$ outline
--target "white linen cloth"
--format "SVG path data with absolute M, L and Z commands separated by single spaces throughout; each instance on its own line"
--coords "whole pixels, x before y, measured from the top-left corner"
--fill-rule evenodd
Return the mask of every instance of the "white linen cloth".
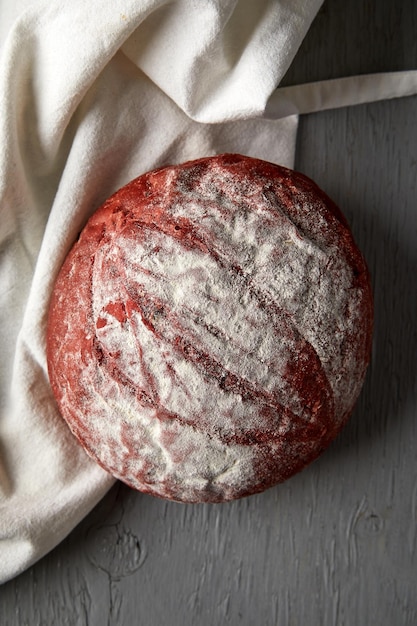
M 74 0 L 57 3 L 46 0 L 5 0 L 0 6 L 0 308 L 1 341 L 0 380 L 0 583 L 12 578 L 50 550 L 70 532 L 112 485 L 113 479 L 86 456 L 59 415 L 49 387 L 45 355 L 46 318 L 51 290 L 61 263 L 89 215 L 117 188 L 151 168 L 217 153 L 238 152 L 293 166 L 298 112 L 315 111 L 325 86 L 274 91 L 294 56 L 322 0 L 167 0 Z M 385 96 L 378 77 L 372 79 L 365 99 Z M 346 88 L 334 98 L 333 106 L 347 104 Z M 390 95 L 401 95 L 404 85 Z
M 0 65 L 0 311 L 2 357 L 0 369 L 0 583 L 16 575 L 56 545 L 87 513 L 113 484 L 113 479 L 86 456 L 60 417 L 50 391 L 45 360 L 45 327 L 49 296 L 59 267 L 87 217 L 116 189 L 138 175 L 154 167 L 227 151 L 242 152 L 292 166 L 297 122 L 296 116 L 275 122 L 260 119 L 267 100 L 290 63 L 322 0 L 283 0 L 179 0 L 171 3 L 163 0 L 74 0 L 57 3 L 46 0 L 3 2 L 0 11 L 2 45 Z

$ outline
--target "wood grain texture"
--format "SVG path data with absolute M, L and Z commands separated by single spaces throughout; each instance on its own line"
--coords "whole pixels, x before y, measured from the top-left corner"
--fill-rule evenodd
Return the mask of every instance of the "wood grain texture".
M 135 493 L 119 483 L 59 547 L 28 571 L 0 588 L 0 625 L 5 626 L 79 626 L 250 625 L 277 626 L 415 626 L 417 622 L 417 385 L 416 276 L 417 200 L 417 97 L 311 115 L 301 119 L 298 146 L 297 168 L 317 181 L 344 210 L 370 266 L 374 289 L 376 315 L 373 360 L 362 395 L 351 421 L 329 450 L 308 469 L 287 482 L 260 495 L 225 505 L 183 505 Z M 399 5 L 391 0 L 344 3 L 340 0 L 329 0 L 324 6 L 286 79 L 294 82 L 361 72 L 416 67 L 417 3 L 407 0 Z

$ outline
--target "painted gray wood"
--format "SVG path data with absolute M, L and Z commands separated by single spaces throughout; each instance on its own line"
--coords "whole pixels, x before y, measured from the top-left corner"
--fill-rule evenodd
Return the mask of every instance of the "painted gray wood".
M 135 493 L 119 483 L 61 545 L 21 576 L 0 587 L 0 625 L 5 626 L 137 626 L 239 625 L 246 626 L 415 626 L 417 622 L 417 321 L 417 97 L 309 115 L 301 119 L 298 145 L 297 168 L 314 178 L 344 210 L 369 264 L 374 288 L 376 316 L 373 360 L 360 401 L 347 427 L 326 453 L 303 473 L 263 494 L 226 505 L 181 505 Z M 417 67 L 417 4 L 413 1 L 327 0 L 285 80 L 287 84 L 356 73 Z

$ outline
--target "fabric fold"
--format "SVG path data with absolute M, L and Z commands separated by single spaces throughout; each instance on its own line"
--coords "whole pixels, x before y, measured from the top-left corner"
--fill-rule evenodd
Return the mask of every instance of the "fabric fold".
M 191 118 L 202 123 L 219 123 L 262 115 L 266 102 L 286 72 L 317 11 L 323 0 L 316 0 L 306 3 L 301 0 L 260 0 L 255 3 L 250 0 L 227 2 L 219 0 L 202 4 L 182 2 L 166 5 L 150 16 L 146 22 L 133 33 L 123 46 L 124 53 Z M 194 41 L 190 41 L 193 31 L 196 35 Z
M 417 70 L 380 73 L 354 76 L 278 88 L 269 100 L 263 116 L 268 119 L 277 119 L 291 115 L 308 114 L 330 109 L 346 107 L 395 98 L 412 96 L 417 94 Z

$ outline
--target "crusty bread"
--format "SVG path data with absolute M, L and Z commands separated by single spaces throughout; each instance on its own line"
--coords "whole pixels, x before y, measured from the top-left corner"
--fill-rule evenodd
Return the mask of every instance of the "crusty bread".
M 372 298 L 367 268 L 341 212 L 321 190 L 305 176 L 270 163 L 238 155 L 221 155 L 161 169 L 141 176 L 115 193 L 90 219 L 62 266 L 53 292 L 48 323 L 48 365 L 51 384 L 63 417 L 88 453 L 109 472 L 139 490 L 175 500 L 190 502 L 221 502 L 259 492 L 293 475 L 317 457 L 339 432 L 351 412 L 360 391 L 370 355 L 372 328 Z

